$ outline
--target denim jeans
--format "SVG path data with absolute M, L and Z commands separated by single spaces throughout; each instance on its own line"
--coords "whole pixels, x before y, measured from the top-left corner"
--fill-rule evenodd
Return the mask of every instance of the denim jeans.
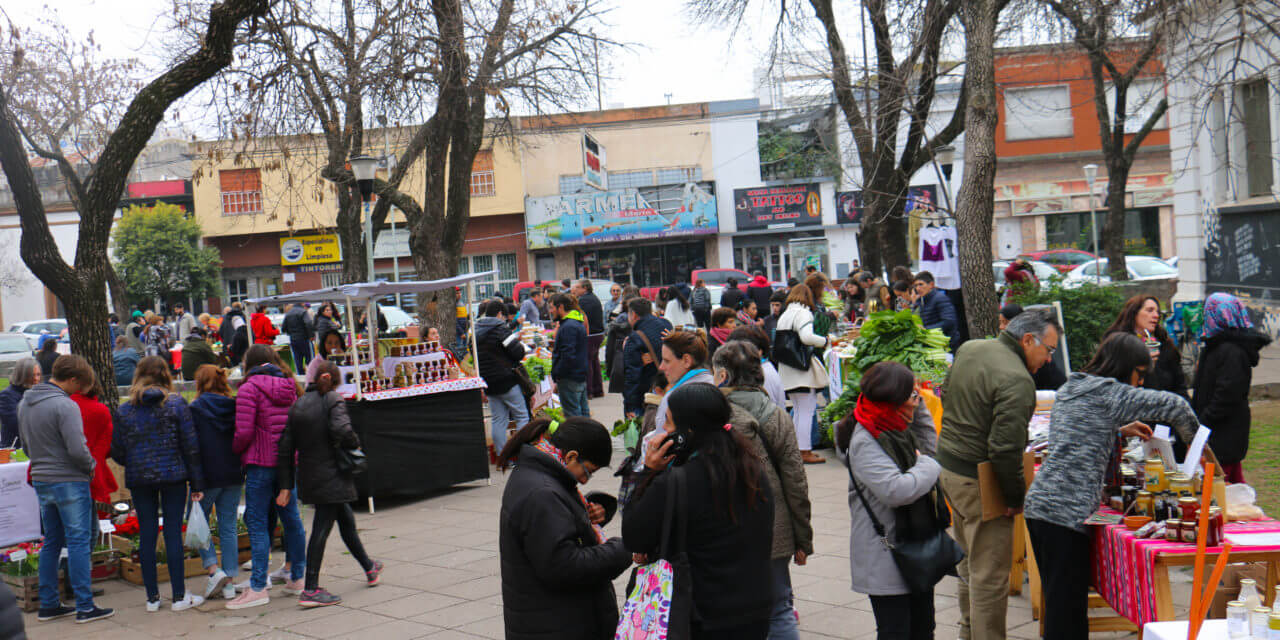
M 206 489 L 200 505 L 207 519 L 211 514 L 216 513 L 217 519 L 217 529 L 216 533 L 221 547 L 221 569 L 233 580 L 237 575 L 239 565 L 238 558 L 238 536 L 237 531 L 238 507 L 242 490 L 242 484 L 225 487 Z M 218 556 L 211 536 L 210 544 L 199 552 L 205 569 L 218 565 Z
M 251 588 L 258 592 L 267 588 L 270 548 L 270 533 L 267 528 L 267 512 L 279 491 L 275 468 L 249 465 L 246 470 L 245 497 L 246 508 L 245 517 L 250 539 L 252 559 Z M 290 581 L 301 580 L 305 574 L 305 534 L 297 505 L 296 491 L 292 491 L 288 505 L 282 508 L 277 506 L 276 511 L 284 530 L 284 544 L 287 562 L 291 564 Z
M 774 603 L 771 611 L 768 640 L 798 640 L 798 622 L 793 605 L 793 596 L 789 571 L 790 557 L 772 560 L 773 586 Z
M 168 522 L 163 531 L 165 541 L 167 568 L 169 573 L 172 597 L 175 602 L 185 597 L 184 549 L 182 523 L 188 498 L 186 482 L 151 486 L 131 487 L 130 492 L 137 514 L 140 531 L 139 551 L 144 584 L 148 601 L 156 601 L 159 597 L 157 574 L 157 543 L 159 535 L 159 521 L 161 510 Z
M 307 366 L 312 358 L 312 346 L 310 340 L 298 340 L 290 339 L 290 345 L 295 367 L 298 374 L 305 374 Z
M 519 385 L 515 385 L 505 393 L 499 394 L 489 394 L 488 398 L 491 415 L 491 428 L 494 447 L 496 452 L 501 452 L 507 441 L 507 425 L 514 420 L 518 429 L 524 427 L 529 421 L 528 409 L 523 394 Z
M 94 609 L 91 584 L 90 556 L 95 516 L 89 482 L 49 482 L 33 481 L 40 507 L 44 536 L 38 573 L 40 608 L 53 609 L 60 606 L 58 587 L 59 558 L 64 547 L 68 552 L 68 575 L 76 600 L 76 611 L 90 611 Z
M 590 417 L 590 413 L 587 394 L 587 381 L 557 380 L 557 393 L 563 406 L 565 417 L 579 416 Z

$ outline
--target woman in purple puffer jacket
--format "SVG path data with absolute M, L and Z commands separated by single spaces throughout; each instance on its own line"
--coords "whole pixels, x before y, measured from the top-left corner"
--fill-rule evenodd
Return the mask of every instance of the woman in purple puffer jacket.
M 268 527 L 268 512 L 279 489 L 276 480 L 277 445 L 287 422 L 289 411 L 299 394 L 297 383 L 287 368 L 281 365 L 273 349 L 267 345 L 254 345 L 246 352 L 243 365 L 246 375 L 239 387 L 236 399 L 236 423 L 232 446 L 245 467 L 245 520 L 249 533 L 252 557 L 252 571 L 249 585 L 241 595 L 227 604 L 227 609 L 235 610 L 268 604 L 267 588 L 270 538 Z M 277 507 L 277 513 L 283 526 L 286 562 L 290 569 L 284 591 L 287 596 L 302 593 L 305 570 L 305 535 L 296 500 L 292 498 L 286 507 Z

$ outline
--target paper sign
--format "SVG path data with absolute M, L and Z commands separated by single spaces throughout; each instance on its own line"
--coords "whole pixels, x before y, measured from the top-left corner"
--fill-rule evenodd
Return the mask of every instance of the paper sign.
M 101 534 L 107 534 L 112 533 L 117 529 L 114 525 L 110 520 L 106 519 L 99 519 L 99 530 Z
M 1157 424 L 1153 431 L 1153 438 L 1157 438 L 1167 440 L 1171 440 L 1171 428 L 1167 425 Z
M 540 391 L 543 393 L 550 393 L 552 389 L 552 383 L 550 379 L 544 378 L 540 383 Z
M 12 562 L 17 562 L 25 559 L 28 557 L 28 553 L 25 550 L 19 549 L 10 553 L 9 555 Z
M 1172 435 L 1169 425 L 1156 425 L 1151 438 L 1144 443 L 1144 456 L 1149 459 L 1158 455 L 1163 462 L 1166 469 L 1170 471 L 1177 470 L 1176 460 L 1172 447 Z
M 1181 466 L 1181 472 L 1189 477 L 1193 477 L 1196 473 L 1202 453 L 1212 430 L 1201 424 L 1193 440 L 1188 448 L 1185 459 Z

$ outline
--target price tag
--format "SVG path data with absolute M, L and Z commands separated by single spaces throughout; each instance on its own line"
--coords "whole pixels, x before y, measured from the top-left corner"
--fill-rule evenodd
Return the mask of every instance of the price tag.
M 106 534 L 113 533 L 116 529 L 115 525 L 111 521 L 107 519 L 99 519 L 99 530 L 101 534 Z
M 12 562 L 16 562 L 27 559 L 28 555 L 27 551 L 20 549 L 14 551 L 9 554 L 10 559 Z

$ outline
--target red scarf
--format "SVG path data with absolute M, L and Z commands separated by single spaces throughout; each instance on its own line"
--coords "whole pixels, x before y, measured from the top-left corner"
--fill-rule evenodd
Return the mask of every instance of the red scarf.
M 907 431 L 908 423 L 902 413 L 901 407 L 893 404 L 868 400 L 865 395 L 859 395 L 854 412 L 855 418 L 873 437 L 878 439 L 884 432 L 899 431 Z
M 722 344 L 728 341 L 729 337 L 732 333 L 732 331 L 721 327 L 713 327 L 710 331 L 711 336 L 718 342 Z

